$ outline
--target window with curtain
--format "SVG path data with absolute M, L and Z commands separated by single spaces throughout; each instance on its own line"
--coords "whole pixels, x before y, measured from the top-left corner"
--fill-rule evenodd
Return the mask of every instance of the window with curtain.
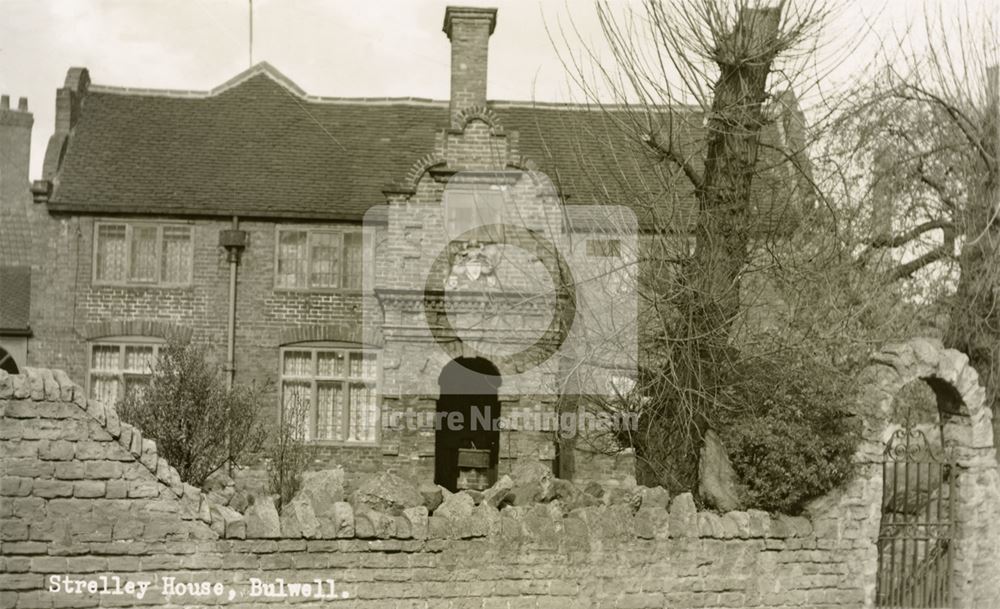
M 286 289 L 361 289 L 364 269 L 363 240 L 361 229 L 331 230 L 279 229 L 276 259 L 276 287 Z
M 372 443 L 378 440 L 379 413 L 377 385 L 379 373 L 377 352 L 347 347 L 313 347 L 295 346 L 281 349 L 281 380 L 282 405 L 286 417 L 291 417 L 303 438 L 314 441 L 330 441 L 350 443 Z
M 192 227 L 187 225 L 144 224 L 130 223 L 107 223 L 101 222 L 96 224 L 94 255 L 94 281 L 98 284 L 131 285 L 163 285 L 172 286 L 187 285 L 191 284 L 193 250 Z
M 148 386 L 159 350 L 162 343 L 159 339 L 137 339 L 98 342 L 90 344 L 89 381 L 89 397 L 112 405 L 129 395 L 140 393 Z

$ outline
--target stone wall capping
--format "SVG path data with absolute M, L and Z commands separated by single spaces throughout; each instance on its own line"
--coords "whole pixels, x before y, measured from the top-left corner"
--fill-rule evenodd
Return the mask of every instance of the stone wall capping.
M 744 511 L 731 511 L 724 514 L 722 518 L 731 522 L 735 530 L 735 538 L 746 539 L 750 538 L 750 518 L 748 513 Z
M 141 431 L 137 428 L 132 427 L 128 449 L 132 456 L 138 459 L 142 454 L 143 440 Z
M 770 515 L 766 512 L 760 510 L 748 509 L 747 512 L 749 520 L 749 536 L 752 538 L 762 538 L 768 536 L 770 531 L 771 519 Z
M 25 368 L 24 373 L 27 378 L 27 390 L 31 399 L 35 401 L 40 401 L 46 399 L 46 389 L 42 369 L 36 368 Z M 46 370 L 45 372 L 51 376 L 50 372 Z
M 89 414 L 103 426 L 106 425 L 107 420 L 106 407 L 104 403 L 93 399 L 88 399 L 86 409 L 88 414 Z
M 53 378 L 59 389 L 59 401 L 66 402 L 72 402 L 76 386 L 62 369 L 53 369 L 52 372 Z
M 5 370 L 0 369 L 0 399 L 8 399 L 12 397 L 14 392 L 13 385 L 13 375 L 10 374 Z
M 148 438 L 143 438 L 141 441 L 141 453 L 139 456 L 139 461 L 152 473 L 156 475 L 158 463 L 158 455 L 157 446 L 155 440 Z
M 698 537 L 722 539 L 730 538 L 734 536 L 732 529 L 727 530 L 722 523 L 722 519 L 717 514 L 710 512 L 698 512 Z
M 669 514 L 669 527 L 672 537 L 697 537 L 698 531 L 697 509 L 693 497 L 692 493 L 683 493 L 676 496 L 671 500 Z

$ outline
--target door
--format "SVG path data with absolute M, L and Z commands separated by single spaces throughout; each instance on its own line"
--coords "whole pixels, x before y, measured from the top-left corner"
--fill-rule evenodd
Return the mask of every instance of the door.
M 440 394 L 437 404 L 437 416 L 435 420 L 435 483 L 454 492 L 463 488 L 483 489 L 492 485 L 496 480 L 499 455 L 499 435 L 500 403 L 498 397 L 501 376 L 493 364 L 482 358 L 457 358 L 444 367 L 439 378 Z

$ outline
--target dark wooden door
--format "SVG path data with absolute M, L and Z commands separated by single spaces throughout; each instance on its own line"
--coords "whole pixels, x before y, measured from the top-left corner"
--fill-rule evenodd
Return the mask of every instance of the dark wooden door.
M 453 491 L 463 488 L 487 487 L 495 482 L 499 457 L 499 433 L 500 403 L 498 398 L 499 376 L 492 364 L 480 358 L 471 358 L 467 361 L 458 358 L 445 367 L 439 380 L 441 391 L 437 404 L 435 447 L 435 483 Z M 483 467 L 479 451 L 488 451 L 487 467 Z M 469 449 L 463 456 L 460 464 L 461 449 Z

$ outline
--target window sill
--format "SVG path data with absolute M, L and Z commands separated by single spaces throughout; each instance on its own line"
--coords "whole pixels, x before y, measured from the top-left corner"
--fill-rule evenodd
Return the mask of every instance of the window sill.
M 307 295 L 311 294 L 328 295 L 355 296 L 372 295 L 373 291 L 367 291 L 360 289 L 336 288 L 297 288 L 279 287 L 275 286 L 273 291 L 276 293 L 300 295 Z
M 313 440 L 306 442 L 306 445 L 312 447 L 346 448 L 381 448 L 381 443 L 377 441 L 373 442 L 348 442 L 332 440 Z
M 169 284 L 147 283 L 123 283 L 101 282 L 93 281 L 91 288 L 117 288 L 140 289 L 169 290 L 191 290 L 195 286 L 192 284 Z

